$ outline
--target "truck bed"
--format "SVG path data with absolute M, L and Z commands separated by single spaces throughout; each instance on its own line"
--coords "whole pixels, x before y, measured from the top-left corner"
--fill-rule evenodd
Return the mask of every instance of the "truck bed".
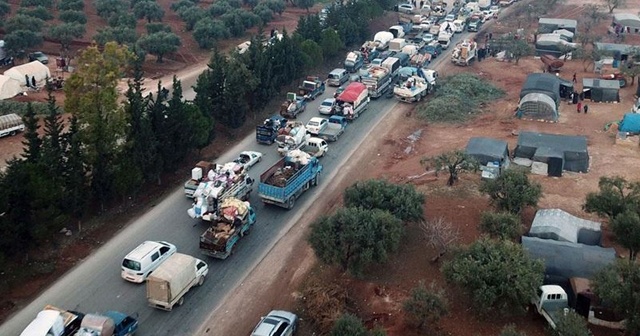
M 286 161 L 284 157 L 260 176 L 261 182 L 259 186 L 259 196 L 265 201 L 269 201 L 279 203 L 284 203 L 310 180 L 315 174 L 317 162 L 312 159 L 308 164 L 303 166 L 298 163 L 286 163 L 294 166 L 294 169 L 284 169 Z
M 343 133 L 345 128 L 343 126 L 336 124 L 332 123 L 328 123 L 327 127 L 321 132 L 318 135 L 318 137 L 323 139 L 326 141 L 336 141 L 339 136 Z

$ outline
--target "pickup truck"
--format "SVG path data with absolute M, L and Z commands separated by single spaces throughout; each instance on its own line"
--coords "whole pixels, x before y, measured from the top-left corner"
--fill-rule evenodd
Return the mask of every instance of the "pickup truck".
M 201 253 L 205 255 L 220 259 L 225 259 L 231 255 L 238 240 L 242 237 L 247 234 L 251 227 L 256 221 L 256 216 L 254 210 L 249 204 L 238 199 L 230 198 L 223 202 L 221 206 L 221 215 L 217 221 L 212 225 L 201 235 L 199 246 Z
M 293 93 L 287 93 L 287 100 L 281 104 L 280 115 L 285 118 L 293 119 L 297 118 L 297 115 L 305 111 L 307 103 L 306 98 L 300 97 Z
M 557 324 L 558 318 L 569 311 L 570 309 L 568 301 L 568 296 L 562 287 L 557 285 L 543 285 L 536 291 L 536 295 L 532 299 L 532 304 L 536 306 L 536 311 L 546 319 L 551 328 L 555 329 Z
M 79 331 L 75 336 L 127 336 L 135 334 L 138 328 L 138 322 L 137 317 L 133 317 L 116 311 L 110 311 L 101 315 L 95 314 L 88 314 L 84 316 Z
M 280 115 L 274 115 L 269 118 L 264 120 L 263 124 L 256 126 L 256 139 L 258 143 L 270 145 L 274 143 L 278 134 L 278 131 L 285 126 L 288 120 Z
M 15 114 L 9 114 L 5 115 L 0 115 L 0 137 L 8 136 L 6 135 L 12 136 L 20 132 L 24 131 L 25 127 L 22 119 L 19 115 Z
M 318 176 L 321 172 L 323 168 L 316 157 L 299 157 L 288 154 L 263 173 L 260 177 L 260 182 L 258 190 L 259 196 L 264 203 L 276 205 L 285 208 L 289 209 L 293 208 L 298 197 L 312 186 L 316 186 L 318 182 Z
M 328 151 L 328 145 L 326 141 L 320 138 L 310 137 L 300 149 L 303 152 L 315 157 L 319 158 L 324 156 Z
M 325 140 L 331 142 L 337 141 L 337 140 L 344 132 L 348 124 L 348 122 L 346 118 L 342 116 L 335 115 L 328 118 L 328 122 L 326 127 L 322 132 L 318 133 L 317 137 Z
M 184 295 L 193 287 L 202 285 L 209 270 L 208 265 L 203 261 L 188 255 L 180 253 L 175 253 L 166 260 L 155 270 L 151 273 L 147 279 L 147 299 L 150 306 L 168 311 L 171 311 L 176 304 L 179 306 L 184 303 Z
M 50 305 L 46 305 L 43 310 L 38 313 L 36 317 L 24 330 L 19 336 L 72 336 L 79 330 L 82 321 L 84 317 L 83 313 L 72 311 L 67 311 Z
M 315 76 L 307 76 L 303 83 L 298 87 L 299 91 L 299 95 L 303 96 L 305 100 L 314 100 L 325 92 L 325 83 L 319 77 Z

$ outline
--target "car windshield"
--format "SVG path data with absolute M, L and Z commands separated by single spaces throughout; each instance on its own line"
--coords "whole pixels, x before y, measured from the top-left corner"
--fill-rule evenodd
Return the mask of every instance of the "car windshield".
M 333 101 L 323 101 L 321 105 L 327 107 L 331 107 L 333 105 Z
M 122 265 L 125 268 L 135 271 L 139 271 L 141 270 L 141 266 L 139 262 L 128 259 L 124 259 Z
M 315 121 L 311 121 L 307 124 L 310 126 L 318 126 L 319 124 L 319 123 Z

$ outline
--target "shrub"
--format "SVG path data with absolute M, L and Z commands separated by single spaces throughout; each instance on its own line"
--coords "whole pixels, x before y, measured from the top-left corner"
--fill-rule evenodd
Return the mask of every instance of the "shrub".
M 19 3 L 21 7 L 31 7 L 40 6 L 48 8 L 53 8 L 53 0 L 23 0 Z
M 35 6 L 37 7 L 27 8 L 20 8 L 17 10 L 17 14 L 19 14 L 29 16 L 40 19 L 46 21 L 54 19 L 53 15 L 50 10 L 42 6 Z
M 23 116 L 26 114 L 27 107 L 27 103 L 25 102 L 12 101 L 2 100 L 0 103 L 0 115 L 4 115 L 8 114 L 13 113 Z M 31 102 L 32 106 L 34 110 L 37 115 L 46 115 L 48 112 L 47 103 L 41 102 Z
M 58 3 L 57 7 L 59 11 L 71 10 L 78 11 L 82 11 L 84 8 L 84 2 L 81 0 L 63 0 Z
M 481 231 L 493 237 L 496 237 L 502 239 L 508 239 L 513 240 L 518 238 L 522 233 L 522 227 L 520 219 L 517 215 L 507 212 L 493 213 L 495 212 L 483 212 L 481 217 L 480 226 Z
M 87 18 L 84 12 L 75 10 L 63 10 L 65 11 L 60 11 L 59 15 L 59 19 L 64 22 L 69 23 L 75 23 L 86 24 L 87 22 Z

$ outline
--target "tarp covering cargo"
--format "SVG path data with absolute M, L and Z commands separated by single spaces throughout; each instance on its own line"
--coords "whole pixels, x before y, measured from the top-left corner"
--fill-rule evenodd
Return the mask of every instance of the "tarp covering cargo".
M 15 114 L 11 113 L 13 114 L 1 115 L 0 118 L 0 130 L 6 129 L 18 126 L 24 123 L 22 119 L 19 115 Z
M 543 93 L 530 93 L 521 98 L 518 108 L 517 116 L 521 118 L 538 120 L 557 121 L 559 116 L 556 104 L 551 97 Z
M 465 153 L 475 158 L 479 164 L 486 166 L 488 162 L 499 162 L 500 165 L 509 160 L 509 154 L 508 145 L 506 141 L 496 139 L 480 137 L 473 137 L 468 141 L 465 151 Z
M 577 24 L 577 20 L 568 19 L 546 18 L 540 18 L 538 24 L 539 24 L 538 29 L 538 33 L 550 33 L 556 30 L 561 29 L 565 29 L 574 33 L 576 32 Z
M 368 95 L 368 90 L 365 84 L 357 82 L 351 82 L 345 89 L 337 98 L 340 101 L 350 103 L 354 105 L 354 106 L 358 106 L 363 100 L 365 100 Z
M 542 259 L 545 265 L 545 274 L 559 277 L 567 279 L 573 277 L 593 278 L 593 276 L 601 270 L 615 261 L 616 255 L 614 248 L 604 248 L 597 246 L 593 246 L 533 237 L 522 236 L 522 245 L 532 258 L 537 259 Z
M 34 61 L 32 62 L 12 67 L 4 72 L 4 75 L 12 78 L 20 82 L 20 84 L 26 86 L 26 80 L 25 75 L 31 80 L 34 76 L 37 84 L 41 82 L 47 78 L 51 78 L 50 70 L 47 66 L 38 61 Z
M 634 113 L 626 113 L 623 118 L 619 124 L 618 129 L 621 132 L 626 132 L 634 134 L 640 134 L 640 114 Z
M 22 92 L 21 86 L 21 82 L 18 81 L 8 76 L 0 75 L 0 100 L 8 99 L 14 97 Z
M 81 327 L 76 336 L 85 336 L 108 335 L 113 335 L 115 328 L 114 321 L 109 317 L 91 314 L 86 314 L 81 323 Z
M 564 170 L 576 172 L 587 172 L 589 167 L 589 154 L 587 148 L 587 139 L 583 136 L 577 136 L 550 134 L 534 132 L 521 132 L 518 138 L 518 142 L 514 152 L 514 157 L 521 158 L 532 159 L 537 155 L 541 154 L 536 152 L 541 148 L 551 149 L 564 154 Z
M 528 236 L 546 239 L 597 246 L 601 245 L 602 235 L 600 223 L 580 218 L 572 215 L 560 209 L 541 209 L 537 211 L 531 226 Z
M 613 23 L 621 25 L 624 29 L 624 32 L 627 32 L 627 26 L 628 28 L 628 32 L 634 33 L 640 33 L 640 19 L 637 15 L 630 13 L 617 13 L 613 15 Z
M 586 99 L 590 99 L 595 102 L 619 102 L 620 100 L 619 92 L 620 86 L 620 82 L 617 80 L 606 80 L 591 78 L 583 78 L 583 91 Z
M 534 73 L 528 75 L 522 87 L 520 94 L 520 99 L 530 93 L 542 93 L 547 95 L 552 98 L 557 107 L 560 101 L 560 82 L 557 76 L 547 73 Z
M 175 253 L 160 265 L 156 270 L 151 273 L 147 279 L 147 298 L 169 303 L 180 293 L 194 280 L 196 259 L 188 255 L 179 253 Z

